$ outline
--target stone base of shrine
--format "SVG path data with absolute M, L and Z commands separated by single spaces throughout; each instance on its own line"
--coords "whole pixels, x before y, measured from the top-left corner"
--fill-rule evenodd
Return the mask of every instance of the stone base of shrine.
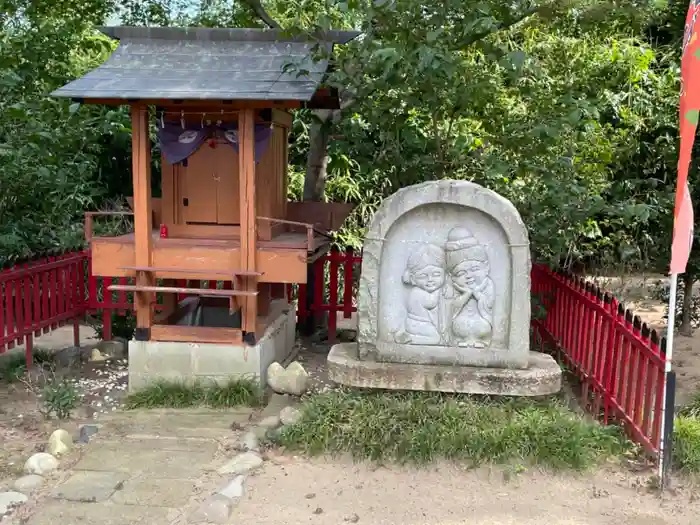
M 129 391 L 139 390 L 155 382 L 163 380 L 191 384 L 197 381 L 203 383 L 212 382 L 223 384 L 235 379 L 256 379 L 265 387 L 267 369 L 270 364 L 276 361 L 284 365 L 291 356 L 294 348 L 296 323 L 296 314 L 293 307 L 287 306 L 268 326 L 260 340 L 254 345 L 250 346 L 245 344 L 237 345 L 156 341 L 130 341 L 128 350 L 129 358 Z
M 379 389 L 432 391 L 507 396 L 538 396 L 554 394 L 561 390 L 562 370 L 551 356 L 530 351 L 528 368 L 523 369 L 485 368 L 466 366 L 426 365 L 380 362 L 358 358 L 358 343 L 344 343 L 332 346 L 327 362 L 329 378 L 336 383 L 353 387 Z

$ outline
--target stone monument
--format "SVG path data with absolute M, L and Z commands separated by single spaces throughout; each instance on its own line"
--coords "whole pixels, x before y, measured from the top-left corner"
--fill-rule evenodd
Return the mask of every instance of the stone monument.
M 530 253 L 527 231 L 514 205 L 498 194 L 471 182 L 443 180 L 428 182 L 404 188 L 385 200 L 374 216 L 365 239 L 358 303 L 358 342 L 334 345 L 328 357 L 329 377 L 337 383 L 360 387 L 458 392 L 501 395 L 542 395 L 558 392 L 561 386 L 561 369 L 550 355 L 529 351 L 530 323 Z

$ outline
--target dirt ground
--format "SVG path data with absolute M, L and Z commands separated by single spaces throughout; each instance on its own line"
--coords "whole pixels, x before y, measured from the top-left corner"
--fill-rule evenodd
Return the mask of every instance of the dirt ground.
M 410 467 L 376 468 L 366 464 L 355 464 L 345 459 L 311 459 L 297 458 L 281 465 L 269 464 L 259 473 L 246 481 L 246 496 L 234 512 L 235 523 L 254 523 L 258 525 L 278 525 L 364 523 L 376 525 L 685 525 L 697 525 L 700 512 L 700 502 L 692 489 L 680 487 L 661 496 L 648 482 L 650 476 L 633 474 L 624 469 L 612 468 L 583 475 L 559 475 L 533 469 L 516 474 L 513 470 L 495 467 L 469 470 L 448 464 L 418 470 Z
M 126 393 L 127 383 L 126 360 L 110 360 L 95 363 L 91 362 L 84 362 L 73 367 L 48 369 L 34 368 L 33 372 L 20 381 L 9 383 L 0 382 L 0 492 L 8 489 L 12 481 L 22 474 L 24 462 L 32 453 L 44 451 L 47 439 L 53 430 L 61 427 L 76 436 L 79 423 L 94 421 L 102 414 L 116 411 Z M 55 376 L 73 382 L 80 395 L 79 406 L 73 411 L 71 420 L 59 421 L 54 418 L 47 419 L 43 413 L 44 407 L 40 395 L 45 378 Z

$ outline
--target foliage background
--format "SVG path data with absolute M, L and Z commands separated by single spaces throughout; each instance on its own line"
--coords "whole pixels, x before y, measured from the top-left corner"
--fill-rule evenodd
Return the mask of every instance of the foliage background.
M 443 178 L 474 180 L 513 200 L 529 228 L 534 258 L 567 267 L 580 263 L 599 268 L 665 270 L 670 247 L 671 203 L 675 180 L 680 47 L 687 2 L 599 1 L 592 0 L 443 2 L 393 1 L 268 0 L 260 6 L 283 27 L 296 30 L 330 27 L 359 29 L 365 34 L 340 51 L 339 66 L 329 81 L 343 88 L 345 110 L 324 123 L 330 136 L 324 199 L 355 202 L 356 210 L 339 235 L 339 243 L 359 246 L 368 220 L 382 199 L 399 188 L 420 181 Z M 82 215 L 85 210 L 121 206 L 130 191 L 130 126 L 125 109 L 78 105 L 48 97 L 49 92 L 104 61 L 116 44 L 93 29 L 118 14 L 123 24 L 264 27 L 252 1 L 188 0 L 0 0 L 0 266 L 82 245 Z M 290 197 L 301 199 L 314 114 L 298 111 L 291 140 Z

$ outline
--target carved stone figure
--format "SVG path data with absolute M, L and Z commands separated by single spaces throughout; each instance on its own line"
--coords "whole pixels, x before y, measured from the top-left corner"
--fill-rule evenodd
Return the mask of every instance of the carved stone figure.
M 410 344 L 439 345 L 443 339 L 442 319 L 444 315 L 444 304 L 442 289 L 445 282 L 445 257 L 443 249 L 433 244 L 423 244 L 420 248 L 411 254 L 408 258 L 402 280 L 404 284 L 411 287 L 406 302 L 406 309 L 407 313 L 403 330 L 395 334 L 396 343 Z
M 493 327 L 493 311 L 495 295 L 494 283 L 489 276 L 490 266 L 486 251 L 467 228 L 456 227 L 449 231 L 445 248 L 447 268 L 455 295 L 450 306 L 449 330 L 451 342 L 463 347 L 487 348 L 490 344 Z

